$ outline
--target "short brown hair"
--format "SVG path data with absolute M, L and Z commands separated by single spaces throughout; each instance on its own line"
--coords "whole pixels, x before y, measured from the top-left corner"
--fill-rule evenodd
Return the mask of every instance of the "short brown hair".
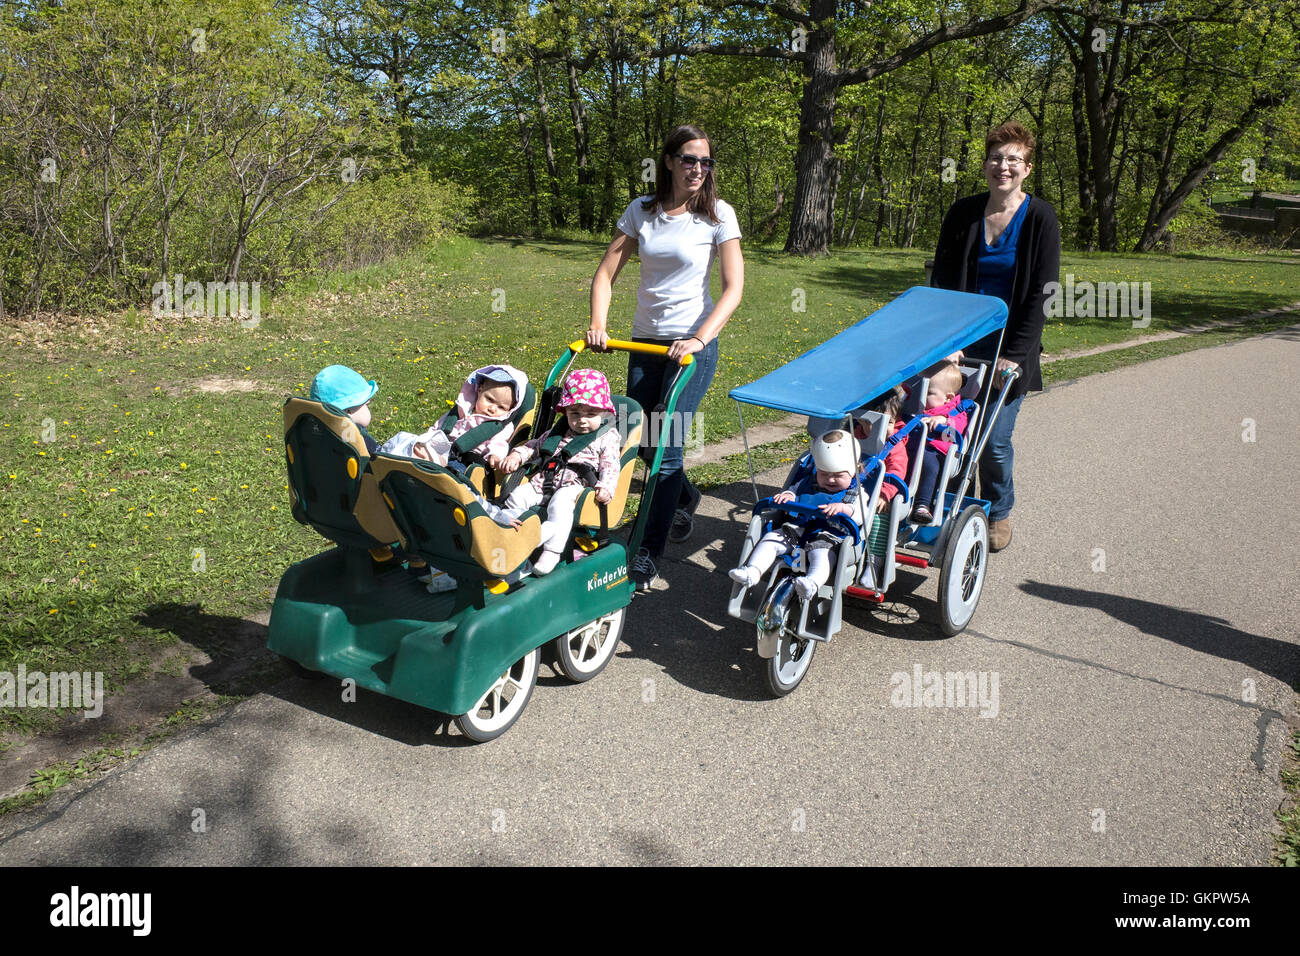
M 1025 147 L 1025 163 L 1032 163 L 1033 151 L 1036 145 L 1036 140 L 1028 128 L 1013 119 L 987 132 L 985 146 L 985 160 L 989 156 L 993 149 L 1008 144 L 1013 144 Z

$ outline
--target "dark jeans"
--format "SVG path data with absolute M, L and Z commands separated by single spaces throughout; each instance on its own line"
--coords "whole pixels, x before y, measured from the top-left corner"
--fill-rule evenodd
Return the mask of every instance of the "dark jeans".
M 924 456 L 914 504 L 933 508 L 937 485 L 943 469 L 943 464 L 946 456 L 927 443 L 924 452 Z
M 667 423 L 650 419 L 654 409 L 666 400 L 677 371 L 677 363 L 662 357 L 635 353 L 629 353 L 627 396 L 640 404 L 647 417 L 643 434 L 643 453 L 648 459 L 653 453 L 653 447 L 645 444 L 667 427 L 665 446 L 657 487 L 648 516 L 642 544 L 655 559 L 663 553 L 675 510 L 679 507 L 690 507 L 699 493 L 690 484 L 684 471 L 683 448 L 686 436 L 690 434 L 693 417 L 715 375 L 718 356 L 718 342 L 716 338 L 695 354 L 696 370 L 679 397 L 675 411 L 675 420 Z M 675 341 L 638 338 L 633 341 L 665 345 Z
M 1014 505 L 1013 464 L 1014 452 L 1011 439 L 1024 394 L 1007 402 L 1002 408 L 990 433 L 978 466 L 981 496 L 990 502 L 990 521 L 1006 519 Z

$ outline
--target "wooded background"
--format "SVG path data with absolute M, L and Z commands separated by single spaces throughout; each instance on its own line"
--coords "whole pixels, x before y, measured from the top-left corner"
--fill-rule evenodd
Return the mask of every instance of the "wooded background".
M 1300 174 L 1300 1 L 974 0 L 965 3 L 725 0 L 663 4 L 646 0 L 462 3 L 445 0 L 60 0 L 9 0 L 0 16 L 0 312 L 84 311 L 148 303 L 152 286 L 179 272 L 188 280 L 257 280 L 270 287 L 301 274 L 366 265 L 420 247 L 451 230 L 608 237 L 625 203 L 653 187 L 647 176 L 668 129 L 682 121 L 700 124 L 712 138 L 720 194 L 737 208 L 746 242 L 781 242 L 790 254 L 815 255 L 850 244 L 932 248 L 943 213 L 954 198 L 985 189 L 981 166 L 984 132 L 1011 117 L 1035 130 L 1039 143 L 1027 189 L 1056 206 L 1067 246 L 1081 250 L 1150 251 L 1177 239 L 1180 250 L 1215 238 L 1210 198 L 1251 203 L 1261 191 L 1294 189 Z

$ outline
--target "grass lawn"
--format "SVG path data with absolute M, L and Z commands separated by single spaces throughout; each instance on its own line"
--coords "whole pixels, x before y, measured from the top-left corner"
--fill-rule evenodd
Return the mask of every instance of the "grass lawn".
M 325 547 L 327 542 L 289 517 L 280 410 L 285 395 L 305 392 L 316 370 L 332 363 L 348 364 L 380 383 L 371 431 L 380 440 L 398 429 L 422 430 L 444 411 L 466 373 L 489 362 L 509 362 L 539 381 L 567 342 L 586 328 L 588 285 L 603 248 L 599 242 L 454 239 L 416 258 L 303 285 L 262 303 L 262 322 L 249 331 L 230 319 L 156 319 L 146 312 L 84 320 L 23 321 L 0 329 L 4 402 L 0 422 L 5 494 L 0 499 L 0 670 L 104 670 L 108 688 L 151 671 L 159 654 L 182 637 L 218 656 L 232 619 L 268 609 L 272 587 L 288 565 Z M 771 250 L 747 249 L 746 300 L 724 333 L 721 367 L 701 413 L 707 441 L 737 432 L 736 412 L 725 394 L 827 338 L 922 280 L 925 251 L 848 251 L 820 260 L 791 260 Z M 1132 256 L 1066 254 L 1061 271 L 1083 279 L 1150 282 L 1154 316 L 1149 329 L 1133 329 L 1129 319 L 1070 319 L 1050 326 L 1043 340 L 1048 352 L 1096 345 L 1300 300 L 1300 264 L 1281 258 L 1235 259 L 1228 255 Z M 636 264 L 616 284 L 610 331 L 627 335 L 635 299 Z M 36 729 L 44 712 L 8 708 L 0 713 L 0 732 Z M 598 355 L 590 360 L 622 388 L 625 358 Z M 746 409 L 747 424 L 776 416 Z

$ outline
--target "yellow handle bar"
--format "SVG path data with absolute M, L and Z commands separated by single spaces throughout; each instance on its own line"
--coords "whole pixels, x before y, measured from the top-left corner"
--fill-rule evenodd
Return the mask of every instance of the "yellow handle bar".
M 669 350 L 667 346 L 613 339 L 606 339 L 606 349 L 647 354 L 666 356 Z M 569 348 L 576 354 L 587 348 L 587 343 L 583 340 L 577 340 L 570 343 Z M 679 365 L 684 366 L 692 364 L 694 360 L 693 355 L 688 354 L 679 359 Z

